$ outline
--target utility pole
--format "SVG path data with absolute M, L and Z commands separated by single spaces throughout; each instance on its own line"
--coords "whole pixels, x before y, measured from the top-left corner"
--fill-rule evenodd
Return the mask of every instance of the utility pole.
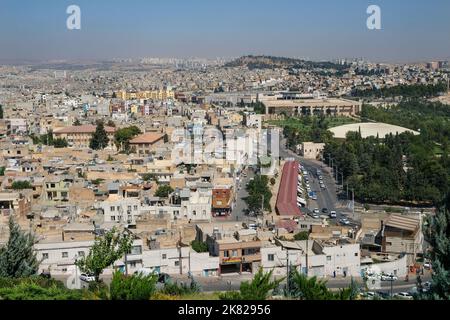
M 354 190 L 352 187 L 352 206 L 353 220 L 355 217 L 355 207 L 354 194 Z
M 290 270 L 289 262 L 290 264 L 289 259 L 289 252 L 287 248 L 286 250 L 286 258 L 287 262 L 286 267 L 287 273 L 286 277 L 287 281 L 287 293 L 289 294 L 290 291 L 289 286 L 289 275 L 290 271 L 289 268 Z
M 308 236 L 306 240 L 306 254 L 305 258 L 306 266 L 306 276 L 308 276 L 308 254 L 309 238 L 309 234 L 308 232 Z
M 182 275 L 182 252 L 181 247 L 182 249 L 181 244 L 182 240 L 181 229 L 179 232 L 178 251 L 179 249 L 179 261 L 180 271 L 180 275 Z

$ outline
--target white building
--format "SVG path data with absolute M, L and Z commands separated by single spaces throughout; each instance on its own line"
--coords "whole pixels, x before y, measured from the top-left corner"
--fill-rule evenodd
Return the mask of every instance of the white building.
M 96 208 L 102 210 L 104 217 L 104 222 L 115 222 L 119 223 L 122 222 L 130 224 L 135 224 L 137 219 L 141 214 L 142 209 L 140 200 L 136 198 L 124 198 L 114 194 L 110 194 L 108 198 L 104 201 L 96 204 Z
M 361 273 L 359 244 L 327 245 L 322 244 L 318 241 L 310 240 L 308 243 L 308 257 L 306 260 L 306 241 L 296 241 L 292 242 L 284 241 L 277 241 L 277 245 L 268 243 L 261 248 L 261 263 L 264 270 L 267 271 L 274 269 L 274 275 L 286 276 L 288 263 L 291 267 L 295 267 L 299 272 L 306 273 L 306 269 L 309 276 L 325 277 L 329 277 L 333 276 L 333 272 L 336 271 L 336 276 L 343 276 L 345 271 L 347 276 L 359 277 Z M 308 259 L 308 269 L 305 267 Z

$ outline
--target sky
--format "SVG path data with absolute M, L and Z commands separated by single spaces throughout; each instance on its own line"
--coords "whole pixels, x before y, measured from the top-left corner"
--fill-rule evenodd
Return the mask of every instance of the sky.
M 51 0 L 0 0 L 0 60 L 102 60 L 118 58 L 165 57 L 192 58 L 236 57 L 249 54 L 285 56 L 316 60 L 363 57 L 372 61 L 387 62 L 417 62 L 450 58 L 450 0 L 229 0 Z M 67 6 L 75 4 L 81 8 L 81 30 L 67 30 L 66 21 L 69 16 L 66 12 Z M 366 12 L 368 6 L 374 4 L 381 8 L 381 30 L 369 30 L 365 24 L 369 16 Z

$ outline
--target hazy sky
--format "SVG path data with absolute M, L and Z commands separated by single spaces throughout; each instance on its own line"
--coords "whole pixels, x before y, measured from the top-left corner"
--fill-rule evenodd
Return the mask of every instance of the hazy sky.
M 411 61 L 450 58 L 450 0 L 444 0 L 206 0 L 30 0 L 0 0 L 0 59 L 30 59 L 37 60 L 60 59 L 95 59 L 157 57 L 232 57 L 250 54 L 265 54 L 308 58 L 316 60 L 344 57 L 363 57 L 378 61 Z M 366 26 L 367 15 L 366 10 L 371 3 L 381 6 L 382 30 L 368 30 Z M 67 30 L 66 25 L 66 9 L 71 3 L 81 7 L 81 30 Z

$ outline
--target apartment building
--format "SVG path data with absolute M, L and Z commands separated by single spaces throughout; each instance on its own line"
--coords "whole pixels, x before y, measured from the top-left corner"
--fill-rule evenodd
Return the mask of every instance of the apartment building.
M 70 147 L 81 148 L 89 148 L 90 143 L 92 136 L 96 130 L 96 126 L 92 125 L 82 125 L 78 126 L 71 126 L 62 128 L 58 128 L 53 131 L 53 135 L 55 139 L 65 139 Z M 105 130 L 109 139 L 108 146 L 109 149 L 115 149 L 114 136 L 116 129 L 117 128 L 105 126 Z

